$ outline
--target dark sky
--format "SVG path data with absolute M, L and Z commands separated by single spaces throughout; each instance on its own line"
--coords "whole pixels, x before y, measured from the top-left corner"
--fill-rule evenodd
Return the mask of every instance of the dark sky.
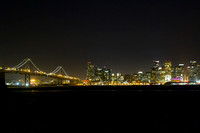
M 86 70 L 86 62 L 91 61 L 101 67 L 106 66 L 113 69 L 113 72 L 120 72 L 124 74 L 129 73 L 134 73 L 140 70 L 147 72 L 152 65 L 152 60 L 158 60 L 162 61 L 170 59 L 174 65 L 181 63 L 188 63 L 190 59 L 200 61 L 199 55 L 200 47 L 200 0 L 194 0 L 142 0 L 66 0 L 61 1 L 57 0 L 46 0 L 6 1 L 0 0 L 0 66 L 14 66 L 26 58 L 31 58 L 40 69 L 47 72 L 52 71 L 58 65 L 62 65 L 70 76 L 85 78 Z

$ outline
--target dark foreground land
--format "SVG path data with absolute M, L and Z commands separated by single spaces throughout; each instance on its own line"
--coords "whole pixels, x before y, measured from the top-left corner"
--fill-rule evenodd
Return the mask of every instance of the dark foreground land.
M 77 133 L 81 132 L 92 133 L 113 133 L 117 132 L 126 133 L 137 133 L 150 132 L 169 133 L 173 132 L 182 133 L 200 133 L 200 86 L 148 86 L 110 87 L 103 86 L 99 87 L 90 86 L 90 87 L 40 88 L 28 88 L 8 89 L 1 91 L 1 133 L 20 133 L 24 132 L 29 133 L 42 133 L 46 132 L 65 133 Z

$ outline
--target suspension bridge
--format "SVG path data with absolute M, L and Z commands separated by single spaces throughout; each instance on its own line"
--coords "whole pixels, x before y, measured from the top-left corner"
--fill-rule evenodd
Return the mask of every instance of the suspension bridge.
M 19 74 L 23 74 L 25 77 L 25 85 L 28 86 L 30 85 L 31 77 L 32 76 L 42 76 L 49 77 L 55 79 L 57 79 L 57 83 L 58 85 L 62 85 L 64 80 L 65 82 L 66 80 L 70 81 L 71 84 L 79 81 L 79 78 L 68 76 L 68 75 L 65 70 L 64 70 L 62 66 L 57 66 L 55 70 L 49 73 L 42 71 L 35 65 L 31 59 L 27 58 L 28 59 L 25 59 L 17 65 L 13 67 L 0 68 L 1 75 L 2 73 L 5 81 L 5 75 L 6 73 Z

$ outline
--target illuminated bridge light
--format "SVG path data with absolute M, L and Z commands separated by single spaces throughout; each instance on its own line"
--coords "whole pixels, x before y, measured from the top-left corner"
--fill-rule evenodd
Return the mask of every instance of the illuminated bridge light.
M 62 66 L 58 66 L 53 72 L 49 73 L 47 73 L 38 69 L 33 62 L 29 59 L 26 59 L 24 60 L 16 66 L 14 67 L 6 67 L 5 69 L 2 67 L 0 67 L 0 69 L 4 69 L 5 73 L 15 73 L 24 74 L 27 79 L 30 78 L 31 75 L 42 76 L 46 76 L 44 75 L 48 76 L 49 75 L 53 78 L 60 78 L 68 80 L 73 79 L 79 79 L 77 78 L 68 76 L 66 72 L 65 71 Z M 28 80 L 25 82 L 25 86 L 29 86 L 31 85 L 30 83 L 34 82 L 33 78 L 32 80 Z M 31 64 L 31 66 L 29 66 L 29 69 L 25 69 L 22 67 L 27 65 L 27 63 Z M 15 83 L 15 85 L 21 84 L 19 83 Z M 60 72 L 64 74 L 62 75 L 63 74 L 58 74 L 56 73 L 61 73 Z M 31 67 L 32 65 L 33 67 L 33 68 Z M 32 70 L 34 71 L 31 71 Z M 29 77 L 26 77 L 27 76 Z

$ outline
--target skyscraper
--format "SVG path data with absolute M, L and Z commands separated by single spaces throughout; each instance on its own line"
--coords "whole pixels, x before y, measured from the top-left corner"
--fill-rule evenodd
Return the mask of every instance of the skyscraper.
M 167 82 L 171 81 L 172 74 L 171 76 L 172 69 L 172 65 L 171 61 L 167 60 L 166 60 L 163 65 L 163 69 L 165 73 L 164 76 L 164 81 Z
M 165 67 L 159 67 L 158 70 L 157 75 L 158 79 L 158 83 L 161 84 L 165 83 L 165 70 L 163 68 Z
M 148 79 L 146 79 L 148 82 L 149 84 L 151 80 L 151 72 L 146 72 L 146 78 Z
M 159 61 L 153 61 L 153 66 L 151 70 L 151 83 L 157 83 L 158 81 L 158 71 L 159 65 Z
M 197 65 L 197 80 L 200 84 L 200 65 Z
M 87 62 L 87 69 L 86 80 L 89 80 L 91 82 L 95 77 L 95 67 L 91 62 Z
M 109 84 L 111 81 L 111 77 L 112 69 L 104 69 L 103 74 L 103 76 L 104 80 L 103 80 L 105 84 Z
M 154 69 L 158 69 L 159 65 L 159 61 L 153 61 L 153 67 Z
M 143 80 L 143 72 L 142 71 L 138 71 L 138 80 L 142 82 Z
M 124 77 L 121 73 L 117 73 L 117 78 L 116 76 L 117 80 L 117 84 L 122 84 L 124 81 Z
M 198 73 L 197 69 L 198 71 L 197 66 L 197 62 L 195 61 L 190 61 L 190 64 L 187 68 L 188 81 L 192 81 L 196 82 L 197 80 L 197 71 Z
M 133 79 L 133 75 L 131 74 L 126 74 L 124 77 L 124 81 L 130 83 L 132 83 Z
M 179 65 L 174 68 L 173 67 L 172 74 L 172 80 L 175 81 L 184 82 L 182 81 L 186 80 L 185 75 L 184 64 L 179 64 Z
M 88 62 L 87 65 L 87 71 L 86 80 L 89 80 L 90 84 L 109 84 L 111 80 L 111 75 L 112 69 L 107 69 L 104 67 L 105 68 L 100 68 L 96 66 L 95 66 L 90 62 Z

